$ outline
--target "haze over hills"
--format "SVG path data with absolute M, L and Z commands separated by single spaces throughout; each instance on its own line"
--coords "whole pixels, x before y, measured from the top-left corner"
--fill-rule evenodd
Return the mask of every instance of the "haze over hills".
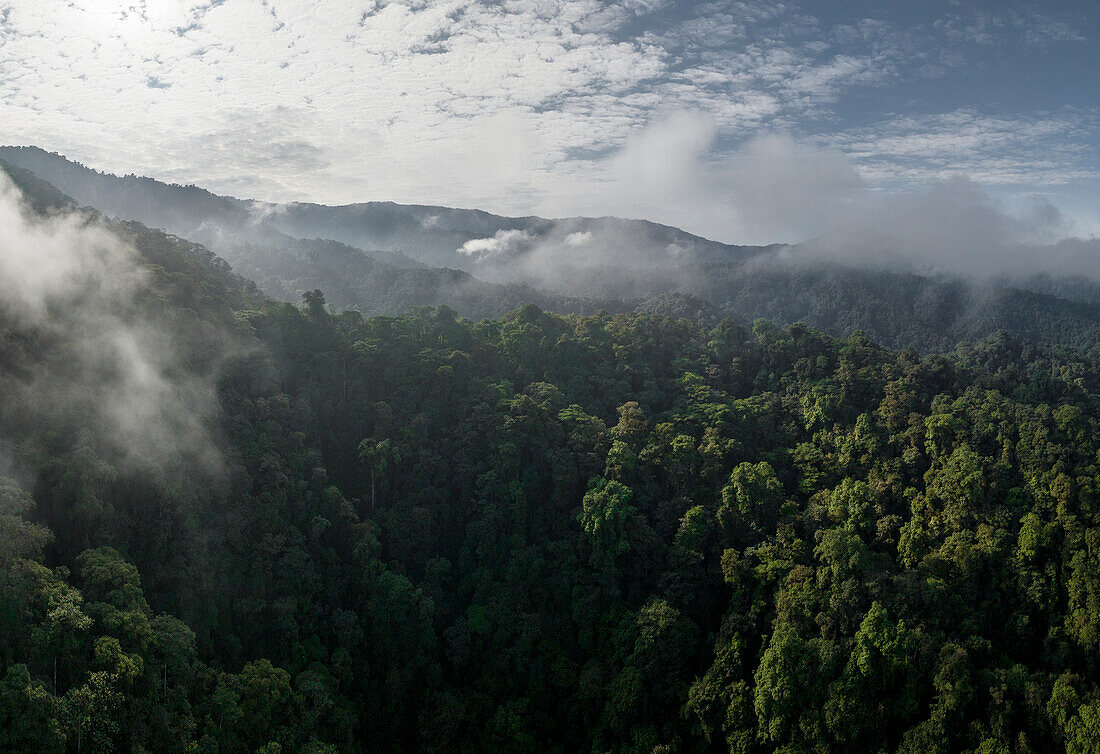
M 335 308 L 395 314 L 414 306 L 447 305 L 468 318 L 493 317 L 530 302 L 551 311 L 586 313 L 632 309 L 712 321 L 725 315 L 748 322 L 763 316 L 781 325 L 801 321 L 839 336 L 861 329 L 886 346 L 941 349 L 1002 330 L 1032 339 L 1063 344 L 1088 344 L 1100 339 L 1100 289 L 1092 280 L 1047 275 L 974 281 L 950 276 L 870 266 L 836 256 L 816 257 L 811 247 L 745 247 L 717 243 L 656 223 L 609 218 L 507 218 L 480 211 L 377 202 L 337 207 L 298 203 L 275 205 L 220 196 L 198 187 L 171 185 L 149 178 L 104 174 L 36 148 L 2 147 L 0 158 L 109 216 L 138 221 L 208 247 L 272 297 L 297 302 L 305 291 L 321 289 Z
M 509 218 L 481 211 L 418 205 L 401 205 L 388 202 L 374 202 L 336 207 L 297 203 L 261 207 L 266 222 L 292 236 L 329 238 L 362 248 L 377 248 L 403 252 L 429 264 L 464 269 L 485 278 L 513 282 L 517 280 L 538 281 L 561 287 L 561 279 L 577 271 L 596 275 L 605 290 L 612 279 L 651 287 L 661 283 L 647 278 L 672 268 L 705 263 L 738 263 L 764 252 L 767 247 L 729 245 L 705 239 L 671 227 L 643 220 L 625 220 L 617 217 L 548 219 L 537 217 Z M 558 274 L 552 275 L 539 269 L 548 250 L 552 250 Z
M 35 147 L 1 147 L 0 160 L 31 171 L 85 205 L 92 206 L 110 216 L 131 218 L 205 244 L 234 263 L 238 245 L 251 243 L 292 248 L 293 240 L 318 238 L 340 242 L 363 250 L 368 256 L 401 267 L 431 266 L 458 269 L 503 282 L 524 282 L 532 276 L 529 265 L 526 277 L 514 273 L 512 262 L 550 244 L 577 250 L 577 256 L 597 258 L 606 264 L 615 255 L 630 255 L 629 261 L 640 270 L 657 271 L 689 263 L 738 262 L 761 252 L 763 247 L 742 247 L 714 242 L 673 228 L 646 221 L 611 218 L 570 218 L 555 220 L 534 217 L 514 218 L 498 216 L 479 210 L 374 202 L 337 207 L 298 203 L 278 205 L 220 196 L 195 186 L 169 185 L 147 177 L 107 175 Z M 625 277 L 622 269 L 605 274 Z
M 460 269 L 430 269 L 418 261 L 401 253 L 353 248 L 333 240 L 289 237 L 258 217 L 251 202 L 216 195 L 197 187 L 166 184 L 149 178 L 105 175 L 34 148 L 3 148 L 0 159 L 13 170 L 27 173 L 20 182 L 25 191 L 31 178 L 59 190 L 75 204 L 92 207 L 108 216 L 136 221 L 204 245 L 229 262 L 238 273 L 255 281 L 262 291 L 280 300 L 299 301 L 303 292 L 322 288 L 335 309 L 356 309 L 366 314 L 399 313 L 413 306 L 450 306 L 465 315 L 477 318 L 496 316 L 530 302 L 550 310 L 586 312 L 599 309 L 620 310 L 625 306 L 617 301 L 585 301 L 535 290 L 523 285 L 501 285 L 478 280 Z

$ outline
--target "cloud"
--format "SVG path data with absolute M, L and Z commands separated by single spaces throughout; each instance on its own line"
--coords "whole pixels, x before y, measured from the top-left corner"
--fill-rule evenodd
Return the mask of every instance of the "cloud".
M 688 111 L 674 113 L 657 120 L 631 138 L 622 149 L 605 160 L 601 171 L 572 177 L 567 201 L 553 207 L 553 211 L 581 213 L 586 205 L 601 204 L 613 214 L 630 217 L 646 217 L 715 239 L 737 239 L 744 243 L 797 242 L 827 230 L 844 202 L 852 200 L 863 183 L 856 165 L 842 153 L 783 133 L 765 133 L 752 137 L 733 149 L 721 149 L 715 142 L 716 126 L 708 114 Z
M 1081 42 L 1087 39 L 1078 27 L 1087 26 L 1087 20 L 1080 11 L 1068 13 L 1045 13 L 1021 3 L 1006 3 L 1004 8 L 989 10 L 967 7 L 960 11 L 948 13 L 936 22 L 935 26 L 950 40 L 968 42 L 981 45 L 1006 45 L 1017 39 L 1030 46 L 1042 46 L 1051 44 Z
M 898 116 L 849 134 L 827 138 L 798 137 L 789 132 L 760 132 L 732 146 L 720 138 L 715 121 L 707 112 L 677 111 L 656 119 L 599 164 L 574 171 L 561 186 L 559 199 L 546 204 L 550 214 L 584 214 L 586 207 L 600 206 L 613 215 L 650 218 L 715 239 L 745 243 L 799 242 L 833 230 L 849 218 L 849 205 L 871 202 L 881 193 L 911 192 L 935 183 L 961 179 L 987 186 L 1007 187 L 1019 195 L 1098 180 L 1100 171 L 1081 161 L 1082 148 L 1067 145 L 1083 139 L 1095 122 L 1095 113 L 1068 111 L 1037 117 L 990 117 L 965 108 L 933 117 Z
M 943 92 L 955 91 L 963 72 L 990 65 L 973 51 L 1043 43 L 1051 53 L 1088 30 L 1069 14 L 1042 14 L 1018 4 L 986 16 L 934 4 L 904 19 L 890 11 L 865 15 L 807 4 L 724 0 L 692 4 L 630 0 L 441 0 L 437 2 L 262 0 L 0 0 L 6 15 L 0 45 L 0 116 L 9 142 L 44 146 L 110 173 L 137 173 L 263 200 L 345 203 L 374 199 L 483 208 L 511 215 L 565 209 L 590 215 L 624 211 L 735 241 L 763 240 L 736 232 L 761 232 L 774 223 L 721 217 L 727 200 L 725 164 L 755 135 L 790 133 L 795 141 L 825 145 L 854 157 L 867 183 L 922 182 L 962 175 L 1026 188 L 1083 181 L 1095 189 L 1095 111 L 1008 114 L 978 108 L 944 113 L 936 91 L 913 99 L 912 81 L 943 76 Z M 1079 124 L 1030 139 L 1023 132 L 1001 152 L 992 139 L 978 156 L 966 154 L 966 140 L 1013 133 L 1014 126 L 1076 120 Z M 722 201 L 678 201 L 676 193 L 696 179 L 669 162 L 676 154 L 715 179 Z M 699 210 L 681 220 L 669 213 L 670 206 Z M 631 172 L 650 189 L 633 192 L 627 184 Z M 669 178 L 662 191 L 650 176 Z
M 565 240 L 565 244 L 570 247 L 577 248 L 588 245 L 593 239 L 593 234 L 589 231 L 580 231 L 567 234 Z
M 1039 274 L 1100 279 L 1100 239 L 1072 238 L 1073 223 L 1047 200 L 1035 197 L 1012 208 L 997 201 L 975 182 L 960 178 L 930 184 L 924 188 L 870 196 L 850 205 L 833 231 L 784 254 L 789 258 L 803 260 L 827 259 L 865 267 L 912 270 L 919 273 L 958 276 L 978 280 L 1004 279 L 1017 280 Z
M 493 237 L 474 239 L 466 242 L 457 250 L 461 253 L 480 260 L 491 257 L 505 257 L 510 256 L 530 245 L 531 237 L 525 230 L 500 230 Z
M 751 139 L 741 148 L 717 163 L 709 179 L 713 192 L 737 218 L 743 234 L 773 241 L 792 241 L 819 234 L 832 226 L 843 212 L 846 203 L 852 201 L 864 184 L 855 163 L 838 151 L 795 139 L 786 134 L 768 134 Z
M 76 212 L 44 219 L 26 213 L 16 187 L 0 172 L 0 314 L 7 332 L 22 334 L 12 339 L 4 365 L 10 390 L 2 416 L 5 429 L 27 425 L 59 431 L 64 436 L 81 436 L 117 464 L 137 466 L 160 474 L 167 468 L 220 473 L 222 465 L 210 427 L 217 405 L 212 374 L 194 372 L 174 345 L 178 336 L 148 304 L 153 292 L 135 251 L 102 224 Z
M 916 173 L 911 181 L 886 191 L 867 181 L 857 161 L 834 147 L 779 133 L 757 135 L 728 153 L 693 135 L 707 133 L 682 116 L 653 125 L 615 159 L 645 161 L 651 153 L 655 164 L 621 175 L 616 190 L 640 204 L 653 203 L 667 207 L 670 218 L 691 218 L 695 227 L 710 228 L 714 236 L 747 238 L 757 242 L 805 242 L 799 254 L 869 266 L 902 267 L 926 272 L 980 278 L 1039 274 L 1080 275 L 1095 279 L 1100 275 L 1100 240 L 1073 238 L 1084 230 L 1045 197 L 1033 195 L 1006 202 L 995 199 L 981 183 L 951 170 L 943 179 L 935 173 Z M 994 123 L 965 112 L 950 116 L 966 127 L 954 133 L 972 150 L 989 150 L 989 143 L 1015 144 L 1076 127 L 1073 120 L 1044 120 L 1015 124 L 1007 120 Z M 904 147 L 921 152 L 940 149 L 948 161 L 953 155 L 949 145 L 929 136 L 926 142 L 918 138 Z M 896 145 L 888 139 L 880 148 L 902 148 L 906 140 L 899 135 Z
M 688 111 L 677 111 L 655 121 L 632 137 L 611 161 L 611 170 L 615 180 L 624 188 L 631 187 L 645 195 L 647 200 L 659 201 L 671 198 L 684 189 L 698 171 L 700 159 L 715 139 L 717 125 L 708 113 Z
M 832 261 L 863 267 L 901 269 L 970 279 L 1019 278 L 1040 274 L 1100 277 L 1100 239 L 1075 237 L 1086 231 L 1041 194 L 999 201 L 981 184 L 964 177 L 935 178 L 886 191 L 867 182 L 854 160 L 833 147 L 778 133 L 757 135 L 731 151 L 722 151 L 711 140 L 710 121 L 686 112 L 655 123 L 606 161 L 611 168 L 599 187 L 628 215 L 630 209 L 658 204 L 672 221 L 689 219 L 691 229 L 710 229 L 714 237 L 733 236 L 767 243 L 779 240 L 798 245 L 769 257 L 786 262 Z M 652 280 L 667 280 L 681 262 L 694 263 L 690 251 L 634 235 L 612 224 L 595 226 L 580 255 L 569 237 L 525 239 L 523 258 L 511 263 L 510 273 L 553 288 L 599 278 L 620 281 L 628 296 L 632 283 L 652 285 Z M 645 269 L 663 271 L 645 283 Z
M 1088 160 L 1091 150 L 1083 146 L 1099 124 L 1097 111 L 1066 108 L 1060 111 L 1040 114 L 988 116 L 968 107 L 931 115 L 908 115 L 891 117 L 868 126 L 831 137 L 827 141 L 859 162 L 868 178 L 881 183 L 905 181 L 923 182 L 964 177 L 989 185 L 1011 185 L 1050 186 L 1097 180 L 1100 170 Z

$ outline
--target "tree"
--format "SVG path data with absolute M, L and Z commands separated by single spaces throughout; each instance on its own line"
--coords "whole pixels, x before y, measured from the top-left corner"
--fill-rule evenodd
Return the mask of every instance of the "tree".
M 743 645 L 738 634 L 729 641 L 718 641 L 714 662 L 702 677 L 696 679 L 689 688 L 683 714 L 708 743 L 716 744 L 723 739 L 731 753 L 746 754 L 751 751 L 755 737 L 755 721 L 750 684 L 745 680 L 742 662 Z
M 758 530 L 765 531 L 774 528 L 782 512 L 784 500 L 782 485 L 770 464 L 764 460 L 757 463 L 741 462 L 731 473 L 727 485 L 722 488 L 721 495 L 722 503 L 726 511 L 720 511 L 720 519 L 729 519 L 732 512 L 753 522 Z
M 65 751 L 64 738 L 59 721 L 59 702 L 41 683 L 33 681 L 25 665 L 13 665 L 7 668 L 6 675 L 0 685 L 0 750 L 13 752 L 20 751 L 32 751 L 45 753 Z
M 267 658 L 246 664 L 240 674 L 240 698 L 241 722 L 244 738 L 257 747 L 272 742 L 279 742 L 280 731 L 294 722 L 291 715 L 292 693 L 289 673 L 283 669 L 275 667 Z
M 323 317 L 326 313 L 326 305 L 324 293 L 320 290 L 314 290 L 302 293 L 302 298 L 308 314 L 312 317 L 317 318 Z
M 359 457 L 362 463 L 369 469 L 371 478 L 371 509 L 374 510 L 376 506 L 376 477 L 384 477 L 390 469 L 400 461 L 400 454 L 395 444 L 390 439 L 382 439 L 368 438 L 361 441 L 359 448 Z
M 583 499 L 580 522 L 593 547 L 598 552 L 613 557 L 626 553 L 630 548 L 626 531 L 627 521 L 636 511 L 630 503 L 634 492 L 622 483 L 601 477 L 592 479 Z

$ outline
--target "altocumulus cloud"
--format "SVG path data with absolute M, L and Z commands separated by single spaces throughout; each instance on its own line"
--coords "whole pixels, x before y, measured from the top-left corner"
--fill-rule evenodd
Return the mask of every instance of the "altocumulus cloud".
M 700 4 L 631 0 L 446 0 L 438 3 L 350 0 L 0 0 L 5 32 L 0 40 L 1 118 L 9 141 L 44 146 L 113 173 L 136 172 L 269 201 L 308 200 L 335 203 L 374 199 L 480 207 L 510 214 L 629 214 L 667 222 L 729 242 L 797 240 L 820 231 L 839 210 L 833 195 L 848 196 L 856 183 L 889 188 L 963 176 L 1016 193 L 1083 188 L 1096 196 L 1095 109 L 1079 102 L 1048 110 L 989 112 L 978 105 L 941 107 L 899 117 L 905 86 L 936 75 L 948 91 L 992 50 L 1043 49 L 1048 57 L 1086 48 L 1092 27 L 1068 11 L 1046 14 L 1011 6 L 991 20 L 945 2 L 922 5 L 916 19 L 857 13 L 808 4 L 721 0 Z M 854 94 L 877 104 L 856 122 L 846 121 Z M 793 188 L 792 211 L 768 199 Z M 808 160 L 801 176 L 784 176 Z

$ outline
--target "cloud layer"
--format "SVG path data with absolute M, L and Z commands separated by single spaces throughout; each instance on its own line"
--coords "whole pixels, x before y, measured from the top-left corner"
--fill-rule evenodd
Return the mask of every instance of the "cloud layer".
M 871 186 L 852 159 L 838 150 L 778 134 L 758 136 L 719 160 L 708 155 L 714 124 L 704 116 L 684 112 L 653 127 L 617 157 L 605 181 L 621 215 L 648 204 L 661 207 L 657 214 L 674 218 L 689 211 L 705 220 L 734 225 L 740 235 L 761 243 L 780 241 L 798 245 L 758 257 L 757 262 L 838 262 L 863 267 L 897 269 L 935 275 L 959 276 L 977 281 L 1000 279 L 1018 280 L 1040 274 L 1100 279 L 1100 239 L 1041 195 L 1007 200 L 993 195 L 978 182 L 957 174 L 923 184 L 886 189 Z M 506 276 L 584 294 L 586 279 L 622 280 L 627 296 L 632 284 L 648 276 L 650 287 L 701 261 L 610 221 L 594 225 L 599 234 L 561 232 L 536 239 L 523 231 L 501 230 L 492 237 L 469 240 L 460 250 L 476 261 L 475 273 L 487 277 Z M 655 158 L 633 160 L 635 148 Z
M 966 175 L 1007 192 L 1097 197 L 1095 66 L 1077 65 L 1094 40 L 1096 18 L 1073 4 L 1005 4 L 1000 11 L 976 12 L 948 2 L 863 16 L 816 4 L 723 1 L 685 4 L 654 0 L 404 0 L 0 0 L 0 120 L 6 140 L 52 148 L 101 169 L 201 184 L 222 192 L 276 201 L 311 200 L 334 203 L 376 199 L 479 207 L 512 214 L 628 214 L 670 222 L 727 241 L 751 241 L 776 224 L 771 201 L 725 184 L 738 170 L 767 179 L 768 140 L 788 138 L 852 157 L 862 182 L 883 187 Z M 814 232 L 819 217 L 781 228 L 782 240 Z M 820 171 L 839 176 L 829 166 L 810 166 L 806 178 L 812 188 Z M 1034 61 L 1034 71 L 1011 68 L 1020 59 Z M 1074 64 L 1077 84 L 1062 85 Z

